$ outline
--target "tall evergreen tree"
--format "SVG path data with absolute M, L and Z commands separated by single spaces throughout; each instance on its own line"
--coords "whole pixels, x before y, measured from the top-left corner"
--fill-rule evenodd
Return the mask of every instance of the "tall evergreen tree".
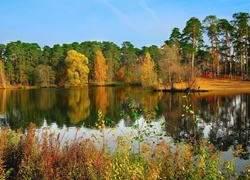
M 27 80 L 25 77 L 24 71 L 25 69 L 25 57 L 24 48 L 22 47 L 22 43 L 21 41 L 17 41 L 15 42 L 11 42 L 7 44 L 6 49 L 6 53 L 5 51 L 6 57 L 5 65 L 6 69 L 6 74 L 12 84 L 20 83 L 22 84 L 25 82 L 27 82 Z
M 169 46 L 176 46 L 180 47 L 181 39 L 181 34 L 179 28 L 177 28 L 175 27 L 172 31 L 171 35 L 170 36 L 169 40 L 166 40 L 165 43 L 166 44 Z
M 236 31 L 235 32 L 236 41 L 234 42 L 236 47 L 235 49 L 237 50 L 236 53 L 238 59 L 239 57 L 240 63 L 240 70 L 242 78 L 246 73 L 247 77 L 249 74 L 248 70 L 249 58 L 248 54 L 249 46 L 249 23 L 250 17 L 249 13 L 240 12 L 238 13 L 233 14 L 233 22 L 232 20 L 233 26 L 234 26 Z
M 99 50 L 101 50 L 101 42 L 95 41 L 84 41 L 86 42 L 82 42 L 80 45 L 81 51 L 79 52 L 83 54 L 88 58 L 89 62 L 88 64 L 89 70 L 89 80 L 90 82 L 93 81 L 94 77 L 94 67 L 95 53 Z
M 230 77 L 232 77 L 233 69 L 233 58 L 232 46 L 233 48 L 232 40 L 233 36 L 234 28 L 229 22 L 227 19 L 219 19 L 219 22 L 218 27 L 219 25 L 220 39 L 221 57 L 225 62 L 225 73 L 229 74 Z
M 136 53 L 138 52 L 136 48 L 135 48 L 133 44 L 127 41 L 122 43 L 121 52 L 120 66 L 122 67 L 125 66 L 125 71 L 126 69 L 125 75 L 128 80 L 131 81 L 132 78 L 133 80 L 133 75 L 135 78 L 137 71 L 138 67 L 137 69 L 136 63 L 138 59 L 137 55 Z
M 48 65 L 49 65 L 49 64 L 51 57 L 52 49 L 48 46 L 44 46 L 42 49 L 42 54 L 40 59 L 39 64 Z
M 131 64 L 135 62 L 137 58 L 136 54 L 136 50 L 133 45 L 132 43 L 131 45 L 131 43 L 127 41 L 122 43 L 121 52 L 122 55 L 121 60 L 121 66 L 123 66 L 127 67 Z
M 216 70 L 218 76 L 220 73 L 220 64 L 219 53 L 219 40 L 218 38 L 219 34 L 219 30 L 218 25 L 219 21 L 217 17 L 214 15 L 209 15 L 203 20 L 203 24 L 204 30 L 206 33 L 210 41 L 211 45 L 211 52 L 213 59 L 213 69 L 217 69 Z M 214 73 L 214 70 L 213 71 Z
M 115 43 L 111 42 L 104 41 L 103 43 L 102 41 L 102 52 L 105 58 L 109 71 L 107 73 L 107 81 L 113 81 L 115 77 L 115 73 L 119 68 L 119 61 L 121 57 L 120 49 Z
M 191 59 L 192 77 L 194 74 L 195 56 L 196 53 L 199 48 L 200 47 L 201 47 L 203 42 L 202 35 L 202 25 L 199 19 L 195 17 L 193 17 L 188 20 L 184 29 L 183 30 L 183 39 L 185 43 L 185 45 L 191 54 Z

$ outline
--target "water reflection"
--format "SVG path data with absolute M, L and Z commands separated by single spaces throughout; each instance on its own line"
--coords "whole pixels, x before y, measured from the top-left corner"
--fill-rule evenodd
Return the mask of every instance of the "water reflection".
M 107 112 L 107 109 L 109 105 L 108 94 L 105 87 L 102 86 L 94 89 L 95 93 L 94 95 L 95 99 L 95 104 L 97 109 L 100 110 L 101 110 L 103 116 L 106 116 Z
M 67 113 L 68 116 L 70 120 L 70 123 L 74 124 L 78 124 L 81 121 L 88 117 L 90 113 L 90 102 L 88 88 L 85 88 L 81 89 L 76 89 L 73 91 L 68 91 L 68 96 L 66 96 L 68 104 Z
M 103 115 L 107 117 L 111 120 L 114 126 L 120 122 L 120 114 L 123 110 L 126 114 L 130 112 L 129 104 L 126 100 L 125 92 L 129 92 L 132 99 L 134 99 L 139 110 L 143 108 L 149 110 L 159 107 L 155 118 L 163 118 L 166 124 L 165 130 L 168 135 L 174 139 L 184 141 L 190 139 L 201 139 L 205 138 L 212 142 L 218 150 L 227 151 L 232 147 L 236 149 L 238 144 L 242 144 L 243 148 L 247 153 L 241 154 L 241 158 L 245 159 L 249 159 L 249 153 L 250 149 L 249 142 L 249 133 L 250 129 L 249 124 L 249 94 L 226 94 L 198 93 L 192 94 L 185 99 L 181 93 L 167 93 L 146 91 L 139 87 L 87 87 L 80 89 L 59 89 L 13 90 L 0 90 L 0 115 L 1 123 L 15 129 L 22 127 L 25 130 L 30 122 L 35 123 L 38 127 L 42 127 L 45 118 L 48 125 L 56 123 L 59 128 L 66 127 L 73 127 L 77 126 L 91 129 L 95 124 L 98 118 L 97 115 L 98 110 L 101 110 Z M 199 117 L 198 122 L 194 115 L 186 114 L 182 107 L 189 106 Z M 135 120 L 124 120 L 124 126 L 129 127 L 134 124 Z

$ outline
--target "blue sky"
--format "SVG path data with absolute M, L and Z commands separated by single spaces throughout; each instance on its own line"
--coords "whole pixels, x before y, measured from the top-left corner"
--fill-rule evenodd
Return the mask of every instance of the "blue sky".
M 23 42 L 33 43 L 37 43 L 42 47 L 46 45 L 51 46 L 58 44 L 88 41 L 110 41 L 116 43 L 119 47 L 125 41 L 129 41 L 136 47 L 149 46 L 154 45 L 161 46 L 169 37 L 173 28 L 178 27 L 182 31 L 187 21 L 192 17 L 197 17 L 202 21 L 207 15 L 215 15 L 219 18 L 225 18 L 231 21 L 233 13 L 246 12 L 250 13 L 250 1 L 248 0 L 151 0 L 0 0 L 1 23 L 0 28 L 0 44 L 6 44 L 10 42 L 19 40 Z

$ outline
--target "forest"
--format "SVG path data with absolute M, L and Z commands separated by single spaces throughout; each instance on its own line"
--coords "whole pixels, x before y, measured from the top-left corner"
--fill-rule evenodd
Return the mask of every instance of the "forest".
M 5 44 L 0 44 L 0 87 L 13 86 L 31 86 L 50 87 L 50 85 L 67 86 L 81 86 L 93 83 L 100 84 L 104 84 L 114 82 L 132 82 L 147 86 L 157 87 L 161 85 L 173 87 L 173 83 L 188 81 L 194 77 L 204 75 L 208 75 L 212 77 L 218 77 L 222 76 L 228 78 L 239 77 L 243 79 L 248 79 L 249 75 L 249 55 L 250 51 L 249 24 L 250 17 L 249 13 L 243 12 L 232 14 L 232 19 L 221 19 L 214 15 L 210 15 L 201 20 L 195 17 L 191 17 L 187 22 L 183 30 L 174 27 L 168 39 L 164 41 L 161 47 L 154 45 L 147 47 L 136 48 L 133 44 L 128 41 L 124 41 L 120 46 L 112 42 L 106 41 L 101 42 L 95 41 L 74 42 L 70 44 L 55 44 L 53 47 L 45 46 L 41 48 L 37 43 L 29 43 L 18 41 Z

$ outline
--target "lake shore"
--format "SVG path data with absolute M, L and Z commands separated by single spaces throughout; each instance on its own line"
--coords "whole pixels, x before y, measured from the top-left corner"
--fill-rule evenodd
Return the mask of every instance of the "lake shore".
M 250 81 L 243 80 L 237 79 L 227 79 L 209 78 L 196 78 L 196 79 L 191 89 L 195 91 L 200 91 L 227 92 L 225 93 L 234 92 L 243 92 L 247 93 L 248 91 L 250 94 Z M 187 84 L 186 82 L 183 82 L 179 83 L 175 83 L 174 86 L 175 90 L 179 91 L 182 90 L 186 90 L 187 88 Z M 164 89 L 167 90 L 171 90 L 169 89 Z
M 202 78 L 200 77 L 195 79 L 195 81 L 190 89 L 190 90 L 198 92 L 210 92 L 231 93 L 235 93 L 239 92 L 246 93 L 250 93 L 250 81 L 238 79 L 210 78 Z M 187 91 L 187 84 L 186 82 L 182 82 L 180 83 L 175 83 L 174 86 L 174 90 L 171 89 L 170 86 L 164 87 L 160 87 L 155 90 L 160 91 L 170 91 L 183 92 Z M 41 87 L 35 86 L 8 86 L 5 88 L 10 89 L 34 89 L 39 88 Z M 115 86 L 134 85 L 140 85 L 137 83 L 121 83 L 118 82 L 114 83 L 107 83 L 103 86 Z M 53 85 L 55 86 L 50 86 L 54 88 L 57 86 Z M 89 85 L 93 87 L 93 84 Z

